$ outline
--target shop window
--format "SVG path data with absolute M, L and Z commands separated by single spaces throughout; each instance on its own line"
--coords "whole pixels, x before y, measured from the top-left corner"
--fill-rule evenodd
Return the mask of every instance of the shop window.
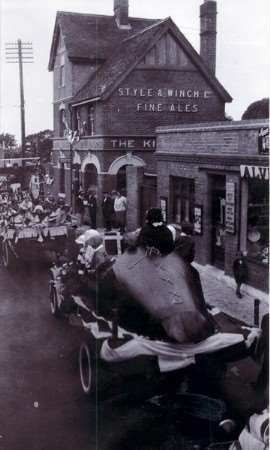
M 173 209 L 173 222 L 179 224 L 186 222 L 193 223 L 194 217 L 194 180 L 181 178 L 172 178 L 172 187 Z
M 248 181 L 248 203 L 247 226 L 247 254 L 249 258 L 255 259 L 264 264 L 268 264 L 269 260 L 269 201 L 268 183 L 266 181 L 253 179 Z

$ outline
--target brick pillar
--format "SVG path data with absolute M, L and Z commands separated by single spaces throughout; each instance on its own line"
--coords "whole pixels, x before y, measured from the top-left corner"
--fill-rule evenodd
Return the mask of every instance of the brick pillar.
M 194 236 L 196 252 L 196 261 L 203 265 L 211 263 L 211 255 L 212 233 L 212 209 L 211 205 L 212 193 L 212 184 L 207 173 L 208 172 L 200 171 L 195 181 L 195 203 L 202 206 L 203 210 L 202 217 L 202 235 Z
M 246 252 L 247 248 L 247 231 L 248 209 L 248 183 L 246 179 L 242 179 L 241 182 L 241 202 L 240 223 L 240 249 L 242 252 Z
M 140 219 L 140 187 L 142 183 L 143 179 L 144 169 L 141 167 L 127 166 L 126 170 L 127 176 L 127 199 L 128 203 L 127 214 L 127 230 L 132 231 L 139 227 Z
M 60 179 L 60 171 L 58 167 L 53 167 L 53 173 L 54 181 L 52 186 L 50 190 L 50 191 L 54 197 L 57 197 L 58 191 L 59 193 Z M 49 191 L 47 188 L 45 192 L 45 197 L 46 197 Z
M 97 227 L 99 228 L 103 228 L 103 218 L 101 204 L 102 206 L 102 197 L 103 195 L 105 182 L 106 176 L 105 174 L 98 174 L 97 177 L 97 189 L 96 193 L 97 197 Z

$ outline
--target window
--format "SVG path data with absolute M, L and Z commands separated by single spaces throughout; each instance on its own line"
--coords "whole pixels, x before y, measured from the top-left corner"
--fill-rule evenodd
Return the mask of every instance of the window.
M 93 107 L 92 105 L 88 107 L 87 122 L 87 127 L 88 135 L 93 136 L 95 133 L 95 112 L 94 105 Z
M 248 200 L 247 223 L 247 252 L 248 256 L 264 264 L 268 264 L 269 260 L 268 258 L 269 244 L 269 206 L 268 183 L 263 180 L 252 179 L 248 181 Z
M 186 222 L 193 223 L 194 207 L 194 180 L 182 178 L 178 178 L 174 177 L 172 180 L 172 187 L 173 209 L 173 222 L 179 224 Z
M 64 54 L 60 56 L 60 60 L 59 77 L 59 87 L 63 87 L 65 84 L 65 63 Z

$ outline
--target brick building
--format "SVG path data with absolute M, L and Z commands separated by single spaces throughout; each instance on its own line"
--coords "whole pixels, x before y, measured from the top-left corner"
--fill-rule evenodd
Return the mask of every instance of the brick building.
M 141 211 L 156 202 L 156 160 L 154 156 L 156 148 L 156 127 L 184 123 L 200 123 L 206 121 L 223 121 L 225 117 L 225 103 L 233 100 L 215 77 L 216 45 L 216 1 L 205 0 L 200 8 L 201 24 L 201 47 L 199 55 L 170 18 L 162 20 L 129 17 L 128 11 L 129 7 L 128 0 L 114 0 L 114 15 L 108 16 L 62 12 L 57 13 L 50 55 L 49 70 L 53 71 L 54 89 L 54 133 L 53 158 L 56 192 L 65 192 L 70 200 L 71 180 L 78 180 L 86 189 L 90 187 L 96 191 L 99 199 L 104 190 L 126 188 L 126 167 L 145 167 L 141 193 Z M 71 129 L 79 132 L 80 140 L 71 147 L 64 135 L 67 123 Z
M 269 209 L 268 189 L 269 185 L 269 120 L 255 120 L 233 121 L 190 124 L 157 128 L 157 148 L 155 156 L 157 163 L 157 197 L 167 216 L 169 222 L 180 223 L 187 221 L 194 224 L 196 247 L 196 260 L 203 265 L 208 264 L 216 266 L 228 274 L 232 274 L 232 264 L 238 250 L 247 253 L 249 273 L 249 284 L 265 291 L 268 290 Z

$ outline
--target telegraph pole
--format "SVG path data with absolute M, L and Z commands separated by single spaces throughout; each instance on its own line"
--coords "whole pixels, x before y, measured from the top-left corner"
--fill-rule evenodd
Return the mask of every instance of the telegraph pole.
M 23 42 L 18 38 L 17 42 L 11 43 L 6 43 L 6 59 L 7 63 L 17 63 L 19 66 L 19 72 L 20 94 L 20 100 L 21 122 L 21 137 L 22 159 L 22 167 L 26 166 L 25 165 L 25 150 L 26 146 L 25 139 L 25 105 L 24 94 L 23 71 L 23 63 L 33 63 L 33 57 L 32 42 Z

